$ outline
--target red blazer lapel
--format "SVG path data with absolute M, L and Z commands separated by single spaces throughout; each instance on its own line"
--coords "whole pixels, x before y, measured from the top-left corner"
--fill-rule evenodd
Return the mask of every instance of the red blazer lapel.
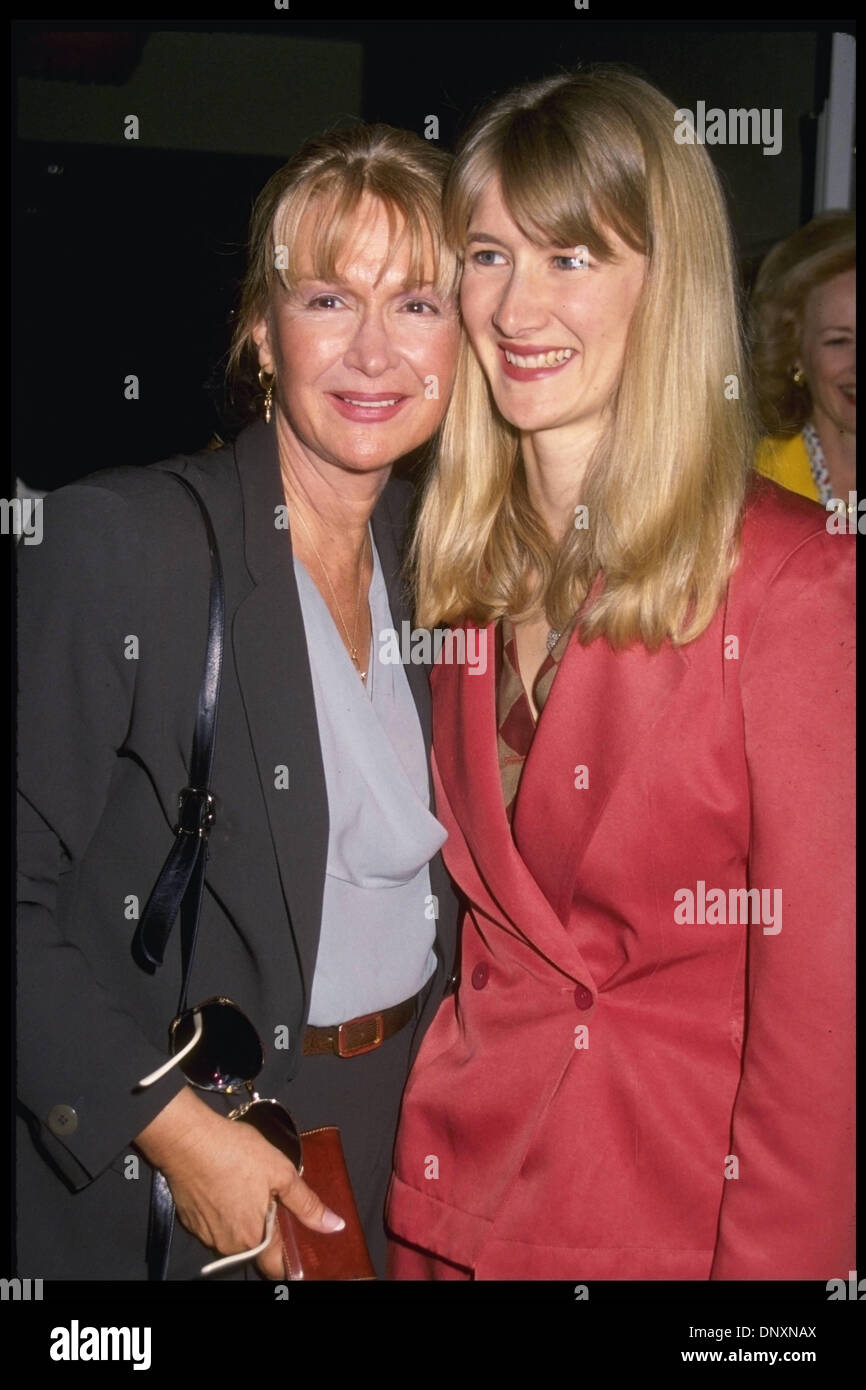
M 591 984 L 591 975 L 572 938 L 515 847 L 505 811 L 498 764 L 495 696 L 494 625 L 486 629 L 488 661 L 484 671 L 463 665 L 437 665 L 432 672 L 434 745 L 438 775 L 493 914 L 502 918 L 505 928 L 517 935 L 569 977 Z M 445 844 L 444 857 L 457 878 L 459 856 Z
M 603 638 L 583 648 L 574 637 L 562 657 L 521 779 L 513 823 L 514 840 L 523 859 L 562 923 L 568 922 L 581 861 L 602 818 L 610 796 L 631 760 L 640 755 L 641 749 L 689 666 L 683 651 L 667 644 L 653 654 L 639 645 L 615 653 Z

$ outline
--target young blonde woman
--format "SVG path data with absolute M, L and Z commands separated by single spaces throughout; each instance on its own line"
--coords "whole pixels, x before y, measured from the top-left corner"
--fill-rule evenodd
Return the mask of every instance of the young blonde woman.
M 418 1055 L 404 1099 L 389 1206 L 393 1272 L 398 1278 L 823 1279 L 853 1267 L 852 629 L 853 545 L 826 530 L 822 509 L 751 474 L 754 446 L 727 216 L 713 165 L 702 146 L 677 142 L 674 106 L 641 78 L 604 68 L 555 78 L 513 91 L 482 116 L 464 140 L 446 190 L 446 224 L 463 260 L 461 311 L 476 359 L 462 361 L 435 473 L 426 492 L 415 549 L 421 623 L 477 625 L 491 654 L 484 675 L 444 662 L 434 672 L 434 776 L 447 865 L 466 901 L 458 988 L 441 1006 Z

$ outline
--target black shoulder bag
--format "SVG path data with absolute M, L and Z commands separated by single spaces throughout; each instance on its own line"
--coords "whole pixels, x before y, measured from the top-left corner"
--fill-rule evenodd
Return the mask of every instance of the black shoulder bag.
M 190 761 L 189 784 L 180 791 L 176 837 L 146 905 L 133 938 L 132 953 L 137 963 L 152 975 L 163 962 L 167 944 L 179 911 L 181 915 L 181 943 L 182 975 L 177 1014 L 183 1013 L 187 1005 L 187 993 L 194 953 L 205 878 L 208 834 L 215 820 L 214 799 L 210 789 L 224 641 L 225 601 L 222 571 L 216 538 L 208 509 L 195 487 L 183 475 L 166 473 L 184 487 L 198 505 L 205 527 L 211 564 L 207 645 Z M 152 1280 L 166 1280 L 176 1207 L 164 1174 L 153 1169 L 147 1249 L 148 1278 Z

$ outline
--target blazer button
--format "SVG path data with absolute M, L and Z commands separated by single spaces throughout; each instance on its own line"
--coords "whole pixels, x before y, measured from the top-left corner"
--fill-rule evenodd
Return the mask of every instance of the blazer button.
M 474 968 L 471 975 L 471 982 L 474 989 L 479 990 L 484 989 L 488 981 L 489 975 L 489 967 L 486 962 L 481 961 Z
M 73 1107 L 62 1104 L 53 1106 L 47 1117 L 47 1124 L 52 1133 L 60 1137 L 65 1137 L 73 1133 L 77 1129 L 78 1123 L 77 1113 Z
M 591 991 L 582 985 L 578 985 L 574 992 L 574 998 L 577 1008 L 581 1010 L 586 1010 L 592 1007 L 593 1003 L 593 997 Z

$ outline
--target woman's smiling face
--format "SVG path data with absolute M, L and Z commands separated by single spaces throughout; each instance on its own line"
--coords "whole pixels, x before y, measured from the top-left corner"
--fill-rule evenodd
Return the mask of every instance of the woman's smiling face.
M 492 178 L 473 210 L 468 229 L 460 297 L 464 324 L 503 417 L 524 433 L 559 430 L 584 424 L 598 427 L 620 379 L 629 327 L 645 280 L 647 258 L 629 247 L 611 231 L 604 229 L 605 240 L 613 247 L 613 259 L 602 263 L 581 247 L 541 247 L 529 240 L 515 223 L 503 201 L 498 180 Z
M 805 302 L 800 361 L 812 398 L 814 414 L 852 435 L 856 430 L 856 272 L 852 269 L 812 289 Z
M 263 369 L 276 372 L 275 391 L 280 417 L 304 451 L 322 461 L 354 471 L 372 471 L 389 465 L 430 438 L 444 415 L 453 384 L 461 332 L 456 302 L 437 293 L 434 284 L 432 242 L 426 283 L 410 283 L 408 239 L 401 239 L 399 226 L 392 232 L 384 205 L 366 193 L 359 203 L 352 241 L 331 280 L 315 279 L 310 217 L 300 226 L 297 283 L 282 295 L 253 333 Z

